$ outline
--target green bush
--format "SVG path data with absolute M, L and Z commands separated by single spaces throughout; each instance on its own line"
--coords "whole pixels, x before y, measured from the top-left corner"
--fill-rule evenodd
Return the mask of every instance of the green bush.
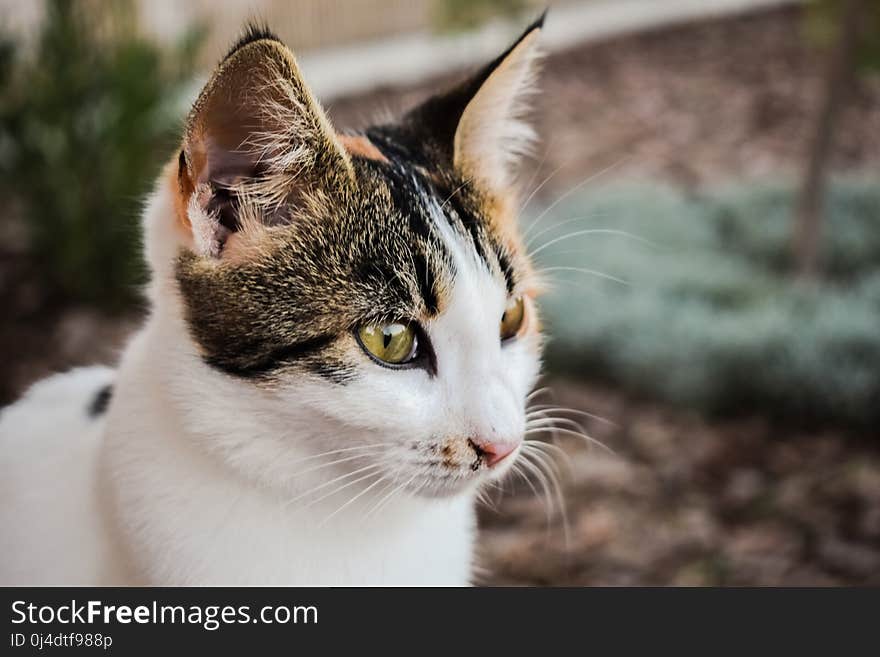
M 528 0 L 438 0 L 433 5 L 434 22 L 438 29 L 452 31 L 474 29 L 494 18 L 503 17 L 514 17 L 524 12 L 528 5 Z
M 199 37 L 194 33 L 167 52 L 137 36 L 133 7 L 128 3 L 102 3 L 100 14 L 93 3 L 76 3 L 58 0 L 46 3 L 46 17 L 34 44 L 19 42 L 7 33 L 1 37 L 0 70 L 4 91 L 0 105 L 0 188 L 6 203 L 6 221 L 18 221 L 26 227 L 29 260 L 38 269 L 46 305 L 81 302 L 113 309 L 125 307 L 135 296 L 135 285 L 142 277 L 137 219 L 140 205 L 161 160 L 171 152 L 179 119 L 179 94 L 191 76 L 190 66 Z
M 872 427 L 880 421 L 880 186 L 855 182 L 837 182 L 830 191 L 823 257 L 831 274 L 822 284 L 810 288 L 795 283 L 787 273 L 792 190 L 781 186 L 734 190 L 691 199 L 662 188 L 614 189 L 595 196 L 583 195 L 559 204 L 533 230 L 535 248 L 569 232 L 594 228 L 624 231 L 631 235 L 597 233 L 568 238 L 538 253 L 539 262 L 557 282 L 543 303 L 551 339 L 547 352 L 550 368 L 570 374 L 609 380 L 640 394 L 714 413 L 758 411 L 770 415 Z M 558 267 L 587 268 L 628 281 L 624 284 Z M 572 217 L 588 217 L 576 222 L 562 223 Z

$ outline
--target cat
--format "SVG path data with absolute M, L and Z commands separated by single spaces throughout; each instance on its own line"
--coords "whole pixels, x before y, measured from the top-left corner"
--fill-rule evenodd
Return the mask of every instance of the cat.
M 534 134 L 523 118 L 535 75 L 542 16 L 503 54 L 462 83 L 423 102 L 396 121 L 378 124 L 358 133 L 337 133 L 311 93 L 290 50 L 269 30 L 253 24 L 224 57 L 197 98 L 185 124 L 181 149 L 162 170 L 144 212 L 145 252 L 150 269 L 149 316 L 127 346 L 116 369 L 89 366 L 42 380 L 0 416 L 0 585 L 467 585 L 473 581 L 476 497 L 483 486 L 508 474 L 523 449 L 527 397 L 539 374 L 543 339 L 535 300 L 541 285 L 518 232 L 516 169 Z

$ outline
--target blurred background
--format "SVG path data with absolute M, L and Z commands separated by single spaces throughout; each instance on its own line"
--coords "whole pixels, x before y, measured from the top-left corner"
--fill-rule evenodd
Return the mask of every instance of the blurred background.
M 560 496 L 551 477 L 508 483 L 480 513 L 482 582 L 494 584 L 644 585 L 880 585 L 880 3 L 876 0 L 574 0 L 553 3 L 545 30 L 546 61 L 533 115 L 542 140 L 523 170 L 523 225 L 531 251 L 553 285 L 543 301 L 548 333 L 547 372 L 538 401 L 586 429 L 605 448 L 568 435 L 548 436 L 568 454 L 558 463 Z M 362 127 L 374 116 L 398 112 L 497 53 L 544 7 L 530 0 L 40 1 L 1 0 L 0 5 L 0 308 L 0 404 L 9 404 L 32 382 L 48 373 L 96 361 L 110 362 L 144 313 L 138 213 L 161 163 L 175 150 L 181 119 L 210 70 L 249 16 L 264 17 L 294 50 L 337 127 Z

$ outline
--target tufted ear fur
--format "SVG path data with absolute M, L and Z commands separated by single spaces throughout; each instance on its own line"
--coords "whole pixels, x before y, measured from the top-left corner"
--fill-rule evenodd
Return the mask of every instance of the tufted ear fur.
M 526 99 L 533 89 L 538 51 L 537 45 L 543 18 L 532 26 L 494 65 L 462 113 L 454 137 L 454 166 L 466 175 L 481 179 L 494 188 L 501 188 L 510 184 L 516 163 L 528 149 L 535 137 L 532 127 L 522 119 L 527 108 Z
M 292 53 L 279 39 L 266 30 L 252 26 L 218 66 L 196 101 L 187 120 L 183 145 L 178 164 L 179 217 L 184 229 L 188 229 L 192 249 L 200 255 L 220 257 L 228 239 L 233 234 L 288 221 L 303 197 L 313 191 L 330 187 L 350 174 L 350 163 L 323 111 L 304 82 Z

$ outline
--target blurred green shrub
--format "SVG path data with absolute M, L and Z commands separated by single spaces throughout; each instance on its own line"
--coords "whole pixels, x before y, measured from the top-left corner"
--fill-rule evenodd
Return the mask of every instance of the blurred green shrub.
M 45 3 L 46 16 L 34 43 L 15 39 L 11 34 L 0 35 L 0 73 L 4 90 L 0 104 L 0 187 L 5 203 L 6 221 L 20 221 L 26 229 L 30 261 L 38 268 L 46 304 L 81 302 L 109 309 L 122 309 L 136 297 L 136 283 L 142 279 L 143 269 L 138 248 L 139 228 L 137 220 L 142 196 L 149 188 L 161 160 L 171 152 L 180 118 L 178 108 L 182 87 L 191 77 L 191 64 L 201 38 L 195 31 L 166 51 L 138 36 L 133 6 L 126 2 L 73 2 L 53 0 Z
M 874 429 L 880 421 L 880 185 L 852 181 L 833 184 L 828 197 L 828 232 L 824 255 L 831 276 L 816 286 L 801 286 L 788 277 L 788 232 L 793 190 L 786 187 L 744 188 L 692 199 L 661 188 L 618 189 L 593 196 L 582 195 L 559 204 L 532 230 L 533 250 L 573 231 L 609 229 L 630 234 L 594 233 L 566 238 L 536 254 L 554 288 L 543 301 L 549 331 L 548 362 L 551 369 L 583 377 L 606 379 L 642 395 L 691 407 L 710 414 L 757 411 L 773 416 L 840 423 Z M 626 280 L 627 285 L 570 269 L 585 268 Z
M 812 42 L 824 47 L 830 46 L 834 41 L 841 24 L 841 17 L 844 11 L 844 3 L 839 0 L 809 0 L 805 14 L 805 33 Z M 856 65 L 860 70 L 880 70 L 880 4 L 874 0 L 863 0 L 862 27 L 856 55 Z
M 515 17 L 529 7 L 529 0 L 437 0 L 434 4 L 434 22 L 440 30 L 464 30 L 476 28 L 490 19 L 501 17 Z

